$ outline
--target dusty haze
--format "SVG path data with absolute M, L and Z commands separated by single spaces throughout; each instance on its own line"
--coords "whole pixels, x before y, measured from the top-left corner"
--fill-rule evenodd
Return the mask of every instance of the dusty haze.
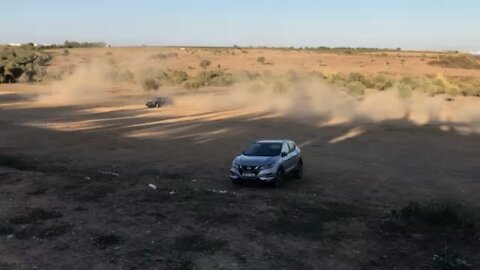
M 411 97 L 402 98 L 396 88 L 380 91 L 370 90 L 362 97 L 354 97 L 341 90 L 329 85 L 322 79 L 308 77 L 286 83 L 288 90 L 284 93 L 276 93 L 271 86 L 280 79 L 263 78 L 252 81 L 239 82 L 230 87 L 212 87 L 199 90 L 186 91 L 178 87 L 161 87 L 156 91 L 145 91 L 141 85 L 146 70 L 152 69 L 161 70 L 165 68 L 160 65 L 144 66 L 144 60 L 124 60 L 120 63 L 113 64 L 106 61 L 91 62 L 80 65 L 69 75 L 59 81 L 51 83 L 45 92 L 39 94 L 36 102 L 46 105 L 69 105 L 108 102 L 130 98 L 141 103 L 150 98 L 157 96 L 174 96 L 176 110 L 186 115 L 190 112 L 203 112 L 239 109 L 245 112 L 269 112 L 280 116 L 294 118 L 302 122 L 320 126 L 354 122 L 363 125 L 388 123 L 402 125 L 434 125 L 444 130 L 454 129 L 462 133 L 480 133 L 480 99 L 475 97 L 457 97 L 454 102 L 448 101 L 446 95 L 429 96 L 416 90 Z M 120 68 L 133 73 L 135 80 L 127 82 L 120 82 L 113 80 L 111 74 Z M 395 120 L 402 120 L 395 123 L 391 123 Z

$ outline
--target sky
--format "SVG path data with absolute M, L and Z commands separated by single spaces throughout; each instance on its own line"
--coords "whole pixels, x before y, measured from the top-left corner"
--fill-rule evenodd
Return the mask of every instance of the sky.
M 237 46 L 316 47 L 320 46 L 343 47 L 368 47 L 445 50 L 480 51 L 480 0 L 295 0 L 99 0 L 66 1 L 62 0 L 2 0 L 0 22 L 0 43 L 62 43 L 66 40 L 75 41 L 103 41 L 116 46 L 145 45 L 208 46 Z

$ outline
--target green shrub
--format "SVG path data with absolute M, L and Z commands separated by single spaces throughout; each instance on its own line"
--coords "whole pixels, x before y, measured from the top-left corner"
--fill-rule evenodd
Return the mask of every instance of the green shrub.
M 230 74 L 226 73 L 228 74 L 221 73 L 220 75 L 214 77 L 209 80 L 209 85 L 216 86 L 225 86 L 230 85 L 234 83 L 234 77 Z
M 38 80 L 41 80 L 45 72 L 43 66 L 51 60 L 51 55 L 39 50 L 32 46 L 23 46 L 19 47 L 4 47 L 0 54 L 0 82 L 14 83 L 18 80 L 25 82 L 30 82 Z
M 459 86 L 459 94 L 460 94 L 464 96 L 475 96 L 480 97 L 480 83 L 470 82 L 461 82 Z
M 414 90 L 420 86 L 420 84 L 418 80 L 413 77 L 407 76 L 406 76 L 401 79 L 400 79 L 399 83 L 401 84 L 408 85 Z
M 184 83 L 184 87 L 188 89 L 195 89 L 204 86 L 225 86 L 230 85 L 234 83 L 234 75 L 220 71 L 201 71 L 195 76 L 190 78 Z
M 374 76 L 369 78 L 366 83 L 367 88 L 377 89 L 378 90 L 382 91 L 393 87 L 394 83 L 392 79 L 387 79 L 384 75 L 380 74 Z
M 186 72 L 178 70 L 173 70 L 175 71 L 171 71 L 170 76 L 170 82 L 174 85 L 178 85 L 188 80 L 188 75 Z
M 452 87 L 447 87 L 446 90 L 446 94 L 453 97 L 456 96 L 460 94 L 460 89 L 458 87 L 454 86 Z
M 358 81 L 350 81 L 346 86 L 347 91 L 351 94 L 354 95 L 362 95 L 365 93 L 366 87 L 362 82 Z
M 446 226 L 457 227 L 474 227 L 475 223 L 474 219 L 475 215 L 474 211 L 469 211 L 466 207 L 461 204 L 450 202 L 444 202 L 440 203 L 436 202 L 432 202 L 423 204 L 418 202 L 412 201 L 404 208 L 400 209 L 398 217 L 410 223 L 419 223 L 432 226 L 437 226 L 442 227 Z
M 435 96 L 436 95 L 445 93 L 445 92 L 444 88 L 434 83 L 429 83 L 431 84 L 427 84 L 425 90 L 426 93 L 431 96 Z
M 208 68 L 211 64 L 211 61 L 209 60 L 202 60 L 200 63 L 200 67 L 204 69 Z
M 437 60 L 431 61 L 428 63 L 431 65 L 443 67 L 448 68 L 452 68 L 475 69 L 480 69 L 480 64 L 476 58 L 470 55 L 462 54 L 460 55 L 447 55 L 439 56 Z
M 366 84 L 366 77 L 362 74 L 354 72 L 352 73 L 350 73 L 348 79 L 349 82 L 361 82 L 362 84 Z
M 150 56 L 151 59 L 162 60 L 169 58 L 176 57 L 179 55 L 176 53 L 165 53 L 167 54 L 161 53 L 156 53 L 158 54 L 154 54 Z
M 261 56 L 257 58 L 257 62 L 263 64 L 265 63 L 266 59 L 264 56 Z
M 189 89 L 197 89 L 203 86 L 202 82 L 192 80 L 188 80 L 190 81 L 187 81 L 183 84 L 184 88 Z
M 158 90 L 160 86 L 160 85 L 155 79 L 151 78 L 148 78 L 144 80 L 142 84 L 143 89 L 147 91 Z
M 333 74 L 328 78 L 328 82 L 333 85 L 339 87 L 345 87 L 348 83 L 347 81 L 341 74 L 337 73 L 338 74 Z
M 398 89 L 399 96 L 404 99 L 410 98 L 412 95 L 414 90 L 412 86 L 409 84 L 404 83 L 400 82 L 397 87 Z

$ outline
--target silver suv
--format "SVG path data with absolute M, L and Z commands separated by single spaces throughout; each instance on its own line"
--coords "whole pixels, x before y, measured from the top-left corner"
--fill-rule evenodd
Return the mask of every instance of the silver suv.
M 297 178 L 301 178 L 303 174 L 303 162 L 300 149 L 292 140 L 261 140 L 253 143 L 249 146 L 242 153 L 234 159 L 230 173 L 230 178 L 233 184 L 241 184 L 245 181 L 257 181 L 273 183 L 277 187 L 283 187 L 286 175 L 291 174 Z

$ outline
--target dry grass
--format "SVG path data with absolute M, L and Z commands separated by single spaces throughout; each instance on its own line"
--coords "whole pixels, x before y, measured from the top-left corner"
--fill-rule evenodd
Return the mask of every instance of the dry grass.
M 438 66 L 446 68 L 450 68 L 471 69 L 480 69 L 480 64 L 478 60 L 474 57 L 470 55 L 462 54 L 458 55 L 443 55 L 439 56 L 437 60 L 431 61 L 428 63 L 431 65 Z

